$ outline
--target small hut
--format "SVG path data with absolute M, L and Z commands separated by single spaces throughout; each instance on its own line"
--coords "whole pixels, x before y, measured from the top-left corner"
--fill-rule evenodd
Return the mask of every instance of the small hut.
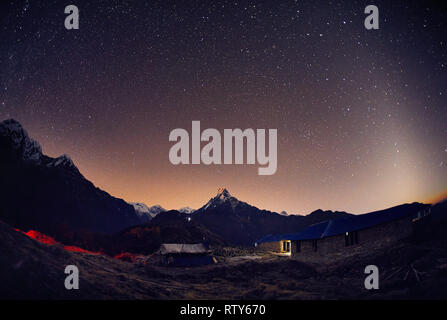
M 181 267 L 196 266 L 212 264 L 218 262 L 212 257 L 211 252 L 205 245 L 201 243 L 195 244 L 174 244 L 161 244 L 160 248 L 157 253 L 161 256 L 161 263 L 164 265 Z

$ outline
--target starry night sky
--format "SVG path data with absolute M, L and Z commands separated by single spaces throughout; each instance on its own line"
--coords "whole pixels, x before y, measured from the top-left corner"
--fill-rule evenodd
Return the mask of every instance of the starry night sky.
M 3 1 L 0 7 L 0 120 L 14 118 L 22 123 L 32 137 L 41 142 L 44 153 L 53 156 L 68 153 L 84 175 L 96 185 L 117 197 L 172 208 L 201 206 L 222 186 L 226 186 L 233 195 L 260 208 L 304 214 L 319 208 L 361 213 L 406 202 L 431 201 L 447 190 L 447 11 L 434 1 L 188 1 L 172 3 L 167 1 L 74 1 Z M 191 129 L 191 120 L 200 120 L 202 128 L 278 128 L 278 171 L 273 176 L 257 176 L 258 165 L 202 165 L 174 166 L 168 160 L 169 132 L 175 128 Z M 80 12 L 80 30 L 66 30 L 64 8 L 70 4 L 78 5 Z M 366 30 L 364 8 L 369 4 L 377 5 L 380 13 L 380 30 Z

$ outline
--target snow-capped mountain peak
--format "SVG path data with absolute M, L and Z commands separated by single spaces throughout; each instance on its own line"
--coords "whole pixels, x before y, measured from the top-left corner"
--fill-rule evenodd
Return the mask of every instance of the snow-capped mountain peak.
M 227 189 L 223 187 L 219 187 L 217 195 L 214 198 L 210 199 L 206 205 L 201 208 L 201 210 L 207 210 L 205 209 L 216 207 L 224 203 L 229 202 L 233 208 L 235 206 L 239 203 L 239 200 L 232 196 L 231 195 Z
M 192 207 L 187 206 L 179 209 L 177 210 L 182 213 L 190 214 L 196 211 L 195 210 L 195 209 L 190 208 Z
M 231 196 L 228 190 L 224 187 L 220 187 L 218 190 L 217 198 L 218 197 L 220 197 L 218 198 L 222 200 L 226 199 L 229 199 Z
M 43 155 L 41 145 L 29 136 L 27 132 L 17 120 L 11 119 L 0 122 L 0 143 L 4 144 L 7 149 L 11 150 L 12 154 L 23 162 L 32 163 L 38 165 L 42 165 L 50 168 L 55 167 L 67 169 L 80 174 L 79 171 L 72 160 L 68 155 L 64 154 L 56 158 L 48 157 L 50 156 Z
M 76 168 L 72 160 L 68 155 L 64 154 L 54 159 L 48 163 L 47 162 L 47 167 L 58 167 L 62 166 L 66 168 Z
M 149 221 L 157 215 L 162 212 L 166 211 L 166 209 L 165 209 L 159 205 L 155 205 L 150 207 L 143 203 L 134 202 L 136 203 L 128 203 L 130 204 L 134 207 L 135 211 L 135 212 L 140 219 L 142 223 L 148 222 Z
M 19 156 L 23 161 L 36 163 L 40 163 L 42 159 L 42 150 L 40 144 L 36 141 L 29 137 L 28 133 L 22 126 L 19 122 L 13 119 L 9 119 L 4 121 L 0 122 L 0 138 L 4 141 L 6 140 L 10 146 Z

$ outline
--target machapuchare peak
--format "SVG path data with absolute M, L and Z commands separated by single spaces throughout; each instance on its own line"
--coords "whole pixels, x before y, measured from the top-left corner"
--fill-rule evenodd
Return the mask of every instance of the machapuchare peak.
M 219 189 L 218 187 L 218 191 L 217 196 L 221 199 L 222 199 L 226 198 L 231 197 L 231 196 L 228 190 L 224 187 L 220 187 Z

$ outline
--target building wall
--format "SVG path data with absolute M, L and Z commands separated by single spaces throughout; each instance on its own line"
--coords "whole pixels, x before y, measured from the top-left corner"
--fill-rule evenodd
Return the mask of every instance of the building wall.
M 268 242 L 260 243 L 256 248 L 257 250 L 264 251 L 268 251 L 275 252 L 279 253 L 281 250 L 281 242 L 279 241 L 277 242 Z
M 292 252 L 291 257 L 298 260 L 312 262 L 327 262 L 345 258 L 352 255 L 366 255 L 373 251 L 386 247 L 399 240 L 411 236 L 413 229 L 411 218 L 404 218 L 404 219 L 393 221 L 370 228 L 357 231 L 358 235 L 358 243 L 350 246 L 345 246 L 345 234 L 338 235 L 316 240 L 317 248 L 315 252 L 314 245 L 314 240 L 292 241 Z M 257 246 L 262 250 L 277 252 L 281 252 L 281 242 L 271 242 L 269 243 L 263 243 Z
M 296 251 L 292 252 L 292 257 L 301 261 L 324 262 L 333 261 L 355 255 L 363 256 L 375 251 L 389 246 L 399 240 L 411 236 L 413 229 L 411 218 L 406 218 L 399 220 L 393 221 L 370 228 L 357 231 L 358 235 L 358 243 L 350 246 L 345 246 L 345 235 L 338 235 L 317 240 L 317 251 L 314 251 L 313 242 L 312 240 L 301 241 L 301 252 Z

